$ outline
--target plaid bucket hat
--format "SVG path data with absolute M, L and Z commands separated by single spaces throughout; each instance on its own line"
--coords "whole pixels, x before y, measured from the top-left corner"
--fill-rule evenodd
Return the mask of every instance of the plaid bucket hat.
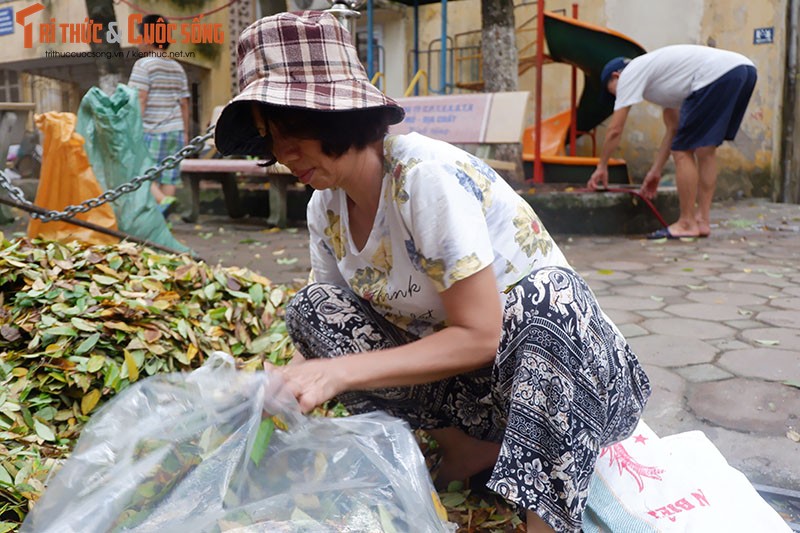
M 390 110 L 392 124 L 400 122 L 405 118 L 403 108 L 376 88 L 369 80 L 349 34 L 331 13 L 307 11 L 302 12 L 285 12 L 256 21 L 241 33 L 238 43 L 238 74 L 240 93 L 223 108 L 215 128 L 215 143 L 221 153 L 227 155 L 250 155 L 265 156 L 265 139 L 260 137 L 252 118 L 252 102 L 330 112 L 383 108 Z

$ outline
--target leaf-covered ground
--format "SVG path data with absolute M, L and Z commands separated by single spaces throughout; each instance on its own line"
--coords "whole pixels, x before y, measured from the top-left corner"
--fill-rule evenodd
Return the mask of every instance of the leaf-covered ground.
M 17 239 L 9 241 L 0 234 L 0 533 L 16 530 L 42 491 L 50 470 L 69 455 L 84 424 L 98 407 L 136 380 L 158 373 L 192 369 L 202 365 L 206 354 L 219 349 L 235 356 L 243 369 L 256 370 L 266 361 L 285 365 L 293 351 L 283 319 L 283 307 L 294 292 L 290 287 L 272 285 L 268 279 L 245 269 L 213 267 L 185 256 L 162 254 L 128 243 L 111 246 L 89 246 Z M 460 532 L 499 531 L 524 531 L 517 516 L 502 500 L 486 492 L 453 484 L 439 494 L 451 520 L 461 525 Z M 420 434 L 420 443 L 430 462 L 435 460 L 435 444 Z M 316 414 L 335 415 L 340 410 L 336 408 Z

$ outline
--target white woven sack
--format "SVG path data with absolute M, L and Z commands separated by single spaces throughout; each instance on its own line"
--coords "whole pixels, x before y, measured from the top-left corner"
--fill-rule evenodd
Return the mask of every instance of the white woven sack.
M 633 533 L 668 532 L 707 532 L 745 533 L 762 532 L 769 533 L 792 532 L 775 510 L 762 498 L 743 474 L 729 465 L 720 452 L 701 431 L 692 431 L 660 438 L 641 420 L 634 434 L 624 441 L 603 449 L 597 463 L 584 516 L 584 533 L 618 532 Z

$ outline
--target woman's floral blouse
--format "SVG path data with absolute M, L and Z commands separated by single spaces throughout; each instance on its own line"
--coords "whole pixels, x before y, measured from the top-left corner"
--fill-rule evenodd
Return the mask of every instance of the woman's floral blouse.
M 381 197 L 373 228 L 363 249 L 357 250 L 349 233 L 347 198 L 343 190 L 316 190 L 308 206 L 308 218 L 313 279 L 348 286 L 391 322 L 415 335 L 424 336 L 443 327 L 446 317 L 439 293 L 491 264 L 500 293 L 534 269 L 553 265 L 570 266 L 528 203 L 523 199 L 483 161 L 449 144 L 413 133 L 405 135 L 387 136 L 384 143 L 384 172 Z

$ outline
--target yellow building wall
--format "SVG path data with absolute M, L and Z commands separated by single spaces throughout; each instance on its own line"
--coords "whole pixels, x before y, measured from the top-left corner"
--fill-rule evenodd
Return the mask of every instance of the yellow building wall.
M 141 0 L 136 3 L 146 11 L 162 13 L 180 26 L 174 37 L 179 41 L 170 45 L 169 52 L 184 52 L 186 57 L 182 57 L 179 61 L 199 68 L 200 100 L 201 125 L 208 124 L 214 106 L 226 103 L 231 97 L 230 39 L 237 36 L 230 36 L 227 8 L 203 17 L 200 22 L 204 24 L 221 24 L 225 33 L 223 45 L 212 43 L 201 45 L 181 42 L 180 25 L 192 23 L 192 19 L 182 20 L 177 19 L 214 9 L 220 4 L 209 1 L 204 8 L 179 9 L 174 2 L 167 3 L 150 0 Z M 62 52 L 89 52 L 89 44 L 63 42 L 59 28 L 55 43 L 41 43 L 39 37 L 39 26 L 55 20 L 55 24 L 68 23 L 84 23 L 87 18 L 85 1 L 59 1 L 43 2 L 45 9 L 27 18 L 25 22 L 32 24 L 33 47 L 24 48 L 24 29 L 16 23 L 12 34 L 0 36 L 0 46 L 3 50 L 0 68 L 2 63 L 45 59 L 47 50 Z M 128 29 L 128 20 L 133 11 L 125 3 L 116 3 L 114 7 L 119 29 L 121 47 L 133 53 L 135 45 L 131 44 Z M 33 4 L 30 0 L 3 3 L 1 7 L 11 7 L 15 14 Z M 127 81 L 130 73 L 128 68 L 121 73 L 123 83 Z

